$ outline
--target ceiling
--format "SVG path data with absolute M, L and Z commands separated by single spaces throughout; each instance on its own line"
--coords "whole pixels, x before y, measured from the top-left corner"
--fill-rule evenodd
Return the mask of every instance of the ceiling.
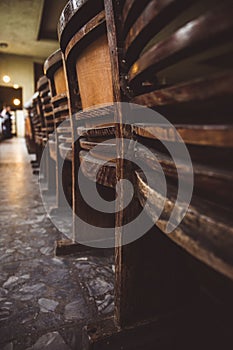
M 2 53 L 13 54 L 45 59 L 60 46 L 57 40 L 57 25 L 61 12 L 68 0 L 0 0 L 0 43 L 4 42 L 8 44 L 7 48 L 0 48 L 0 54 Z

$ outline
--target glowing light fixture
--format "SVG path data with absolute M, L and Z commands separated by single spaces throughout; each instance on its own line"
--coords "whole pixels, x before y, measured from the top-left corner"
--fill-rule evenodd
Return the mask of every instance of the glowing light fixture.
M 15 106 L 19 106 L 21 102 L 19 99 L 15 98 L 13 101 L 13 103 Z
M 8 75 L 4 75 L 3 78 L 3 80 L 5 83 L 9 83 L 11 79 Z
M 14 89 L 18 89 L 19 87 L 19 85 L 17 84 L 15 84 L 13 85 Z

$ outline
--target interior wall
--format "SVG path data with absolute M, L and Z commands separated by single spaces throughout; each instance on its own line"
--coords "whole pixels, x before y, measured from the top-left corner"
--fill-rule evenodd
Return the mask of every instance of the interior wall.
M 17 84 L 23 88 L 23 104 L 29 100 L 30 100 L 34 92 L 34 62 L 43 63 L 43 59 L 39 60 L 24 56 L 11 55 L 5 54 L 0 54 L 0 77 L 1 85 L 8 86 L 13 86 L 13 84 Z M 11 81 L 8 83 L 3 83 L 2 79 L 5 74 L 11 77 Z

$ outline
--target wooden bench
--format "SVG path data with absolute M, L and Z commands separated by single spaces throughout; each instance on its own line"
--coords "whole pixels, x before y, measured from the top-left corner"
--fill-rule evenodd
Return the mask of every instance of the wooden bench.
M 55 139 L 50 142 L 50 148 L 52 143 L 54 147 L 54 159 L 56 163 L 56 206 L 61 212 L 64 205 L 64 201 L 68 201 L 69 205 L 72 205 L 72 178 L 71 170 L 72 166 L 71 161 L 72 148 L 71 131 L 67 91 L 67 85 L 65 75 L 61 50 L 57 50 L 51 55 L 47 59 L 44 64 L 44 70 L 49 80 L 49 83 L 51 95 L 51 101 L 53 106 L 53 110 L 55 131 L 54 135 Z M 64 161 L 63 167 L 62 169 L 62 164 Z M 64 192 L 65 198 L 63 195 Z
M 42 143 L 43 157 L 42 156 L 43 163 L 40 168 L 41 170 L 41 176 L 43 176 L 44 190 L 54 196 L 55 188 L 54 184 L 55 172 L 55 162 L 54 160 L 55 156 L 54 137 L 53 139 L 54 126 L 53 107 L 51 101 L 50 91 L 48 78 L 44 75 L 39 79 L 37 83 L 38 97 L 38 102 L 37 106 L 38 114 L 42 121 L 41 134 L 42 139 Z M 45 147 L 50 138 L 51 146 L 50 148 Z
M 78 183 L 79 168 L 82 170 L 81 175 L 85 188 L 89 188 L 91 183 L 96 181 L 93 172 L 100 167 L 101 161 L 97 154 L 89 152 L 89 149 L 100 143 L 104 136 L 107 141 L 115 138 L 115 127 L 109 127 L 113 124 L 114 116 L 112 106 L 114 100 L 113 93 L 110 57 L 103 1 L 97 0 L 94 7 L 89 0 L 76 3 L 69 1 L 61 16 L 58 28 L 61 48 L 63 52 L 70 99 L 70 112 L 72 116 L 72 143 L 74 147 L 72 158 L 73 166 L 73 196 L 74 200 L 73 209 L 77 217 L 93 226 L 112 227 L 114 233 L 115 218 L 113 214 L 104 214 L 94 209 L 83 200 Z M 97 177 L 98 190 L 105 199 L 112 200 L 115 196 L 115 162 L 110 162 L 103 167 Z M 94 229 L 92 234 L 85 224 L 78 223 L 74 215 L 74 240 L 80 243 L 85 242 L 91 245 L 91 241 L 99 240 Z M 106 135 L 106 128 L 112 132 Z
M 220 3 L 205 1 L 111 0 L 97 1 L 95 6 L 88 0 L 79 2 L 69 1 L 61 16 L 58 29 L 61 46 L 64 55 L 71 106 L 73 135 L 77 132 L 82 138 L 76 144 L 73 155 L 73 171 L 74 211 L 95 226 L 103 219 L 82 201 L 76 175 L 81 166 L 88 187 L 88 181 L 96 181 L 93 177 L 99 160 L 107 159 L 110 152 L 118 161 L 106 163 L 98 174 L 97 181 L 110 192 L 115 187 L 117 180 L 128 178 L 134 186 L 134 199 L 125 210 L 119 210 L 127 201 L 124 185 L 120 186 L 117 198 L 116 215 L 110 221 L 115 220 L 116 247 L 115 300 L 115 314 L 112 321 L 87 326 L 84 338 L 84 349 L 132 349 L 213 348 L 220 344 L 232 342 L 230 317 L 233 269 L 232 260 L 232 156 L 232 43 L 232 2 L 225 0 Z M 131 103 L 147 107 L 162 114 L 176 129 L 183 140 L 191 156 L 194 175 L 194 191 L 190 205 L 182 221 L 171 233 L 167 233 L 166 226 L 175 205 L 181 214 L 183 209 L 181 203 L 176 204 L 178 175 L 172 156 L 161 144 L 165 142 L 174 148 L 179 146 L 180 140 L 172 127 L 154 122 L 153 118 L 143 118 L 141 113 L 129 128 L 126 111 L 121 106 L 112 112 L 113 101 Z M 124 245 L 124 225 L 138 216 L 147 199 L 149 204 L 146 208 L 148 221 L 155 223 L 143 237 L 128 245 Z M 132 155 L 148 168 L 148 182 L 140 169 L 122 159 L 125 153 L 120 142 L 116 144 L 112 141 L 112 135 L 137 142 Z M 184 184 L 189 187 L 187 175 L 190 171 L 181 160 L 179 173 Z M 167 184 L 167 193 L 163 195 L 159 175 L 159 166 L 163 169 Z M 102 145 L 96 153 L 94 148 L 107 134 L 110 140 L 107 149 Z M 81 226 L 75 228 L 75 238 L 78 242 L 86 233 Z M 137 108 L 131 105 L 130 113 L 135 112 Z M 162 209 L 162 213 L 157 221 L 157 212 Z M 92 59 L 98 51 L 98 60 Z
M 32 120 L 33 116 L 33 109 L 32 100 L 31 100 L 23 106 L 26 109 L 27 113 L 25 119 L 25 139 L 28 152 L 30 155 L 35 154 L 36 154 L 35 132 L 34 129 Z M 36 161 L 37 160 L 33 161 L 36 162 Z

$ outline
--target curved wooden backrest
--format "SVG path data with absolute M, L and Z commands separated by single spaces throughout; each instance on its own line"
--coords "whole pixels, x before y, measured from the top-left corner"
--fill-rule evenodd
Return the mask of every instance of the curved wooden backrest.
M 111 71 L 110 56 L 107 38 L 107 34 L 105 22 L 105 15 L 103 1 L 96 1 L 93 7 L 93 1 L 84 1 L 76 2 L 76 7 L 71 0 L 67 5 L 62 14 L 60 19 L 59 30 L 61 47 L 69 66 L 71 65 L 70 69 L 76 74 L 77 78 L 76 86 L 71 86 L 70 89 L 79 89 L 82 107 L 83 111 L 94 107 L 96 108 L 101 105 L 110 105 L 113 101 L 112 76 Z M 68 77 L 68 84 L 73 84 Z
M 130 102 L 152 108 L 160 113 L 173 124 L 189 150 L 193 164 L 194 180 L 194 189 L 193 198 L 188 212 L 178 229 L 170 236 L 193 255 L 227 276 L 233 279 L 233 263 L 228 250 L 233 248 L 232 233 L 232 165 L 233 131 L 232 122 L 233 94 L 233 53 L 231 40 L 233 32 L 233 5 L 231 1 L 213 2 L 211 8 L 208 0 L 200 1 L 153 0 L 141 2 L 134 0 L 125 0 L 122 7 L 122 30 L 124 42 L 124 53 L 126 81 L 121 85 Z M 179 141 L 173 129 L 163 125 L 156 125 L 152 119 L 144 119 L 133 127 L 134 138 L 147 147 L 145 148 L 138 146 L 136 152 L 136 158 L 146 163 L 153 177 L 160 171 L 154 161 L 155 157 L 165 173 L 169 188 L 166 199 L 166 206 L 157 226 L 164 232 L 169 215 L 174 207 L 177 190 L 177 172 L 171 155 L 161 145 L 162 141 L 170 142 L 175 148 Z M 153 219 L 158 211 L 160 192 L 159 187 L 150 188 L 140 172 L 136 173 L 139 200 L 143 206 L 145 202 L 145 194 L 150 192 L 154 202 L 150 204 L 148 214 Z M 187 168 L 184 160 L 182 168 L 183 180 L 186 181 Z M 217 215 L 218 209 L 221 215 Z
M 52 98 L 59 95 L 66 94 L 67 90 L 67 85 L 65 77 L 64 68 L 63 69 L 62 53 L 60 49 L 56 51 L 53 54 L 48 57 L 44 64 L 44 70 L 46 75 L 50 81 L 51 85 L 51 92 Z
M 54 127 L 53 108 L 51 102 L 51 98 L 48 78 L 46 76 L 42 76 L 38 81 L 37 86 L 39 94 L 38 112 L 40 115 L 42 122 L 43 142 L 45 143 L 48 139 L 48 135 L 54 131 Z
M 67 82 L 65 76 L 65 72 L 63 64 L 62 52 L 60 49 L 51 54 L 47 59 L 44 64 L 44 70 L 49 80 L 50 84 L 50 89 L 52 98 L 51 99 L 53 106 L 53 112 L 55 125 L 56 129 L 64 120 L 69 120 L 69 111 L 67 93 Z M 61 153 L 62 157 L 64 155 L 64 151 L 60 151 L 60 147 L 63 147 L 63 143 L 61 146 L 59 140 L 59 136 L 56 139 L 56 152 Z M 69 127 L 68 135 L 66 131 L 66 133 L 69 139 L 71 136 L 71 127 Z M 68 153 L 72 153 L 71 146 L 71 141 L 69 144 L 70 152 Z M 52 141 L 50 141 L 52 148 L 53 146 Z M 67 160 L 70 160 L 70 156 L 69 156 Z M 59 155 L 57 153 L 56 159 Z

